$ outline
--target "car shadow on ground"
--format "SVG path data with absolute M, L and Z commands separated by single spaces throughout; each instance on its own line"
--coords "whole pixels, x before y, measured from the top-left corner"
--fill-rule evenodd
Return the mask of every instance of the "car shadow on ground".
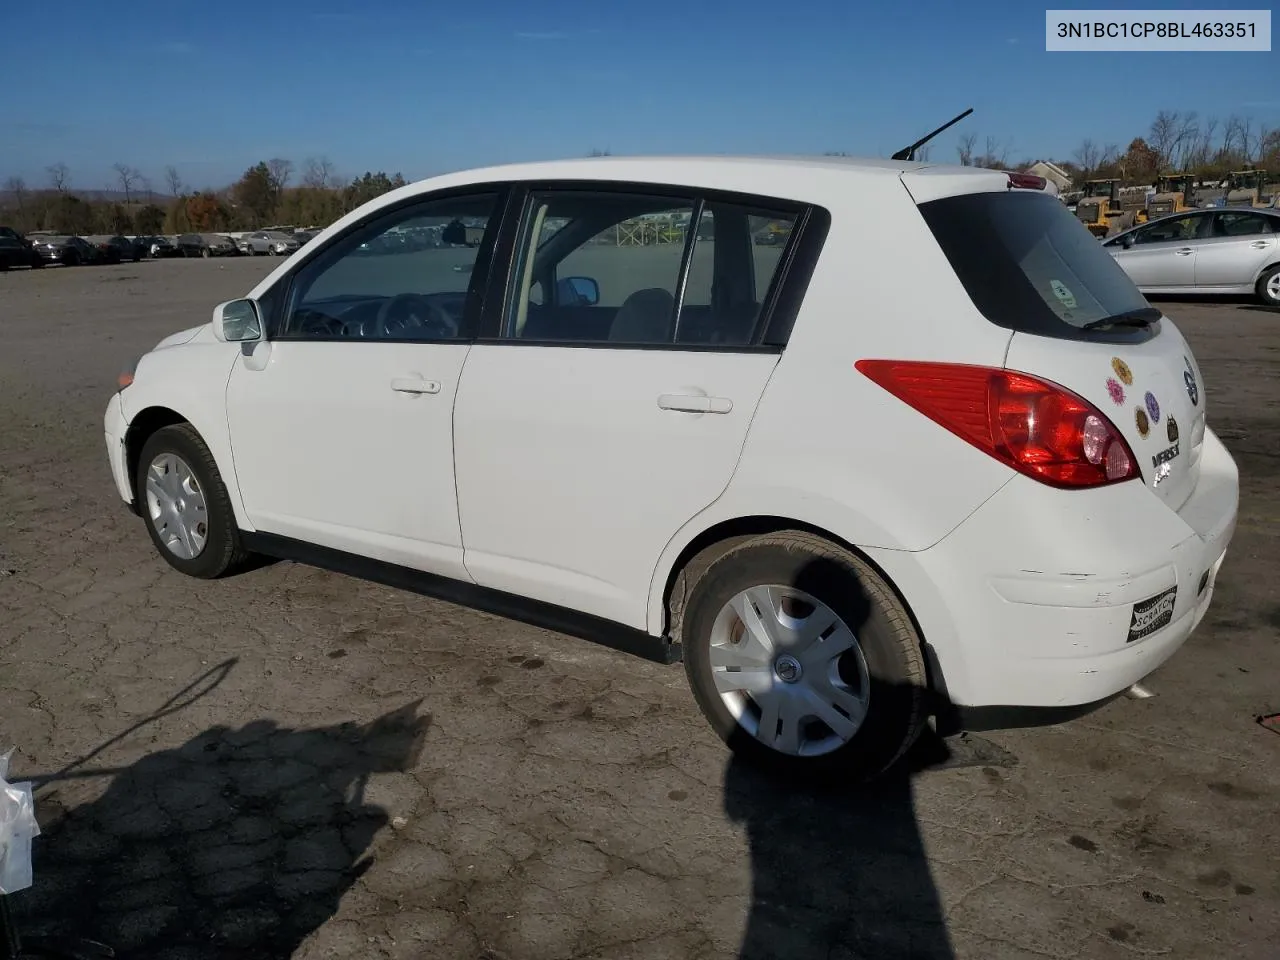
M 744 827 L 749 841 L 753 891 L 739 960 L 951 960 L 954 955 L 917 820 L 911 780 L 926 771 L 962 766 L 1008 767 L 1017 761 L 997 745 L 966 733 L 943 740 L 929 725 L 904 757 L 887 772 L 868 784 L 830 782 L 803 786 L 749 765 L 734 755 L 725 775 L 724 804 L 727 817 Z M 843 584 L 843 595 L 832 606 L 857 636 L 884 632 L 884 616 L 873 612 L 866 593 L 829 559 L 816 559 L 803 565 L 790 584 L 814 596 L 832 597 L 832 584 Z M 878 669 L 869 653 L 870 702 L 901 696 L 908 685 Z
M 66 775 L 48 777 L 41 836 L 35 841 L 33 887 L 12 898 L 22 935 L 87 938 L 113 948 L 119 958 L 286 958 L 335 912 L 342 896 L 372 862 L 363 856 L 389 816 L 382 808 L 364 802 L 364 791 L 371 774 L 412 769 L 419 759 L 430 720 L 416 701 L 368 723 L 294 730 L 263 719 L 238 728 L 214 727 L 173 749 L 153 753 L 115 773 L 109 789 L 93 802 L 61 810 L 56 783 Z

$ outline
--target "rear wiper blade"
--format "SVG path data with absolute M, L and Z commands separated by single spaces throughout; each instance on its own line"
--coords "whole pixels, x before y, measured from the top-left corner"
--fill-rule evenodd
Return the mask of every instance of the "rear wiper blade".
M 1117 326 L 1148 327 L 1153 322 L 1161 318 L 1162 314 L 1157 308 L 1148 306 L 1123 312 L 1099 319 L 1085 324 L 1081 329 L 1090 330 L 1104 327 Z

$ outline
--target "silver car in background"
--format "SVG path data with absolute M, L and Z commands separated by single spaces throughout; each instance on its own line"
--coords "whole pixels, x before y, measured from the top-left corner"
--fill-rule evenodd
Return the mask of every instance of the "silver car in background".
M 291 235 L 276 231 L 256 231 L 242 235 L 240 243 L 242 251 L 254 255 L 262 254 L 277 255 L 289 255 L 297 251 L 301 247 L 298 239 Z
M 1103 245 L 1143 293 L 1168 294 L 1253 294 L 1269 306 L 1280 306 L 1280 210 L 1223 207 L 1192 211 L 1162 217 L 1130 229 L 1104 241 Z

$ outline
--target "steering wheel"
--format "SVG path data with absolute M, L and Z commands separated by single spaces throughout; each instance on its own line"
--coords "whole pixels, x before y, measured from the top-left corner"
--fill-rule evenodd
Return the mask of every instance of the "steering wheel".
M 425 296 L 417 293 L 401 293 L 390 297 L 383 301 L 373 322 L 373 337 L 397 337 L 409 330 L 420 330 L 433 339 L 451 339 L 458 335 L 458 324 L 448 312 Z

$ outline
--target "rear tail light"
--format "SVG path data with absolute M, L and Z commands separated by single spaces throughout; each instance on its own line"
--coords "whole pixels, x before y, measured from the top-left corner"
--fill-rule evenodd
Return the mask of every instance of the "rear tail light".
M 1024 373 L 972 365 L 882 360 L 859 360 L 856 369 L 907 404 L 971 444 L 1018 471 L 1051 486 L 1066 488 L 1096 487 L 1141 477 L 1132 448 L 1104 413 L 1085 400 L 1061 386 Z

